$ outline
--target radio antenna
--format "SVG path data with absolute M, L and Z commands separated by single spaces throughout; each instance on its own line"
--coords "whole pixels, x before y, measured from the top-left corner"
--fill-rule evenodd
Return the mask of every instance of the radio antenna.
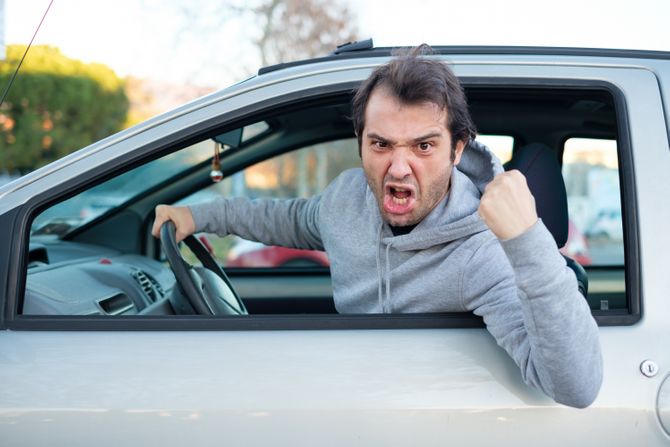
M 54 0 L 51 0 L 48 6 L 27 47 L 8 84 L 0 100 L 0 108 L 4 103 L 4 102 L 22 64 L 34 40 L 36 35 L 40 28 Z

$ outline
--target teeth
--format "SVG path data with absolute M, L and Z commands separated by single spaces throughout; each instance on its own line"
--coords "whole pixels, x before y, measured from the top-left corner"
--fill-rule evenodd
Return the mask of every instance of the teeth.
M 406 198 L 398 198 L 393 196 L 392 198 L 393 202 L 400 205 L 404 205 L 409 200 Z

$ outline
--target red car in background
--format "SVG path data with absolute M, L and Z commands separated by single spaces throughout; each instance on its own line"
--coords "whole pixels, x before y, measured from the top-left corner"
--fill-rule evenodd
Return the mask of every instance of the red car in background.
M 329 261 L 325 252 L 321 251 L 297 249 L 288 248 L 277 246 L 268 246 L 261 243 L 241 239 L 230 251 L 225 263 L 226 267 L 249 267 L 253 268 L 264 267 L 308 267 L 329 266 Z
M 585 236 L 573 222 L 569 219 L 568 224 L 568 237 L 565 245 L 560 250 L 561 253 L 573 259 L 581 265 L 584 266 L 592 265 L 592 259 L 589 250 L 589 246 Z

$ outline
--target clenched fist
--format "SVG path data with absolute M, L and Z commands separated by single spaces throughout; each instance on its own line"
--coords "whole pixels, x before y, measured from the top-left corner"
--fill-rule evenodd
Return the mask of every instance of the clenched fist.
M 534 198 L 529 189 L 524 175 L 516 169 L 498 175 L 486 186 L 478 211 L 481 217 L 498 239 L 503 240 L 511 239 L 520 235 L 536 223 L 538 219 Z
M 195 222 L 189 208 L 181 206 L 158 205 L 155 210 L 155 220 L 152 229 L 153 237 L 160 238 L 160 229 L 165 222 L 169 220 L 175 224 L 176 230 L 176 235 L 177 243 L 195 232 Z

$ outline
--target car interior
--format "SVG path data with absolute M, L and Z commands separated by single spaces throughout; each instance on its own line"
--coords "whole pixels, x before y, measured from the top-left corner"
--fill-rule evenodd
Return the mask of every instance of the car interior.
M 273 197 L 307 196 L 315 194 L 342 170 L 361 164 L 350 118 L 351 89 L 339 93 L 307 98 L 246 117 L 241 122 L 229 122 L 160 158 L 126 167 L 124 172 L 77 193 L 59 197 L 33 217 L 25 292 L 20 314 L 27 315 L 125 316 L 136 315 L 292 315 L 335 314 L 327 261 L 304 262 L 308 255 L 292 255 L 262 245 L 252 246 L 231 236 L 197 235 L 183 244 L 175 244 L 166 225 L 162 244 L 149 234 L 156 204 L 187 204 L 222 196 Z M 538 203 L 538 212 L 552 232 L 580 283 L 580 287 L 596 317 L 629 314 L 630 303 L 625 284 L 624 240 L 585 239 L 591 209 L 599 198 L 598 179 L 612 177 L 619 187 L 623 170 L 620 164 L 611 165 L 619 160 L 627 141 L 620 130 L 626 127 L 614 92 L 607 87 L 483 85 L 465 83 L 472 115 L 485 144 L 485 136 L 504 138 L 506 147 L 496 151 L 509 168 L 524 171 Z M 606 156 L 586 149 L 576 155 L 568 152 L 566 142 L 572 139 L 613 142 L 614 153 Z M 223 181 L 214 183 L 210 176 L 216 151 Z M 250 262 L 250 252 L 281 260 L 257 265 Z M 619 188 L 609 200 L 622 204 Z M 293 179 L 297 186 L 281 186 Z M 309 146 L 308 156 L 297 155 Z M 566 251 L 571 243 L 580 250 Z M 325 168 L 317 163 L 327 161 Z

